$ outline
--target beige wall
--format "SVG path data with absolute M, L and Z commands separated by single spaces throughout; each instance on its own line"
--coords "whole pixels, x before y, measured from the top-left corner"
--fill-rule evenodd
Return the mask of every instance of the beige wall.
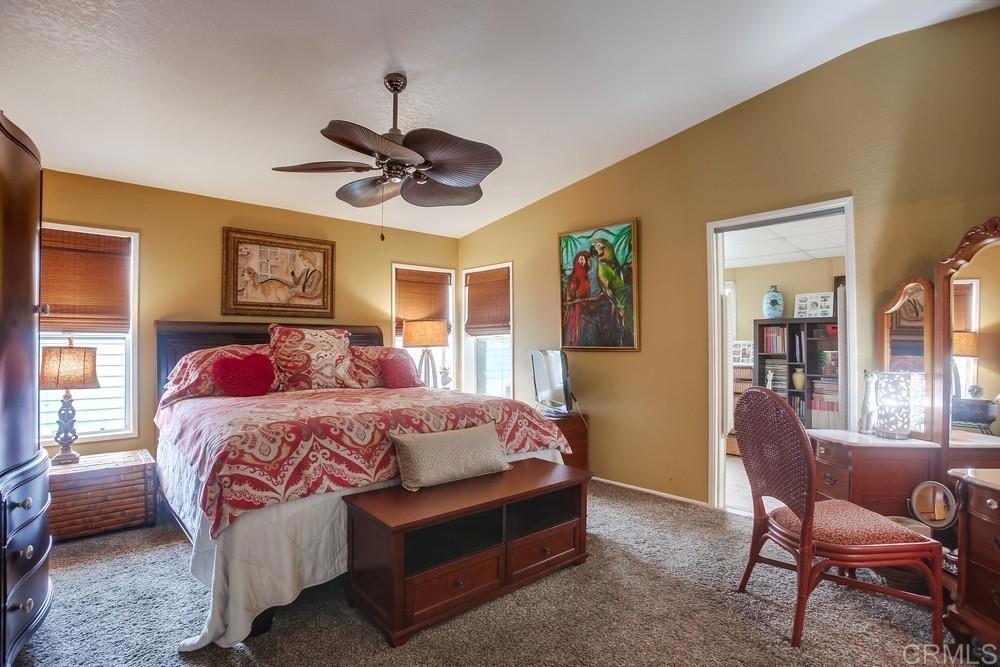
M 962 267 L 956 275 L 957 279 L 979 279 L 979 293 L 979 347 L 978 384 L 983 387 L 983 398 L 992 399 L 1000 398 L 1000 244 L 994 244 L 979 252 L 972 262 Z M 1000 434 L 1000 423 L 994 423 L 993 427 L 994 433 Z
M 359 223 L 47 170 L 44 174 L 43 220 L 133 231 L 140 234 L 138 341 L 138 414 L 139 438 L 78 445 L 82 453 L 143 447 L 155 452 L 155 429 L 152 423 L 156 401 L 154 320 L 227 320 L 260 321 L 267 318 L 221 317 L 220 311 L 222 244 L 222 227 L 227 226 L 334 240 L 336 244 L 336 322 L 347 324 L 377 324 L 390 333 L 391 261 L 453 268 L 457 265 L 458 239 L 392 229 L 386 231 L 386 242 L 379 243 L 377 227 Z
M 833 291 L 834 276 L 845 275 L 845 259 L 841 257 L 819 259 L 730 269 L 724 270 L 724 280 L 733 282 L 736 293 L 736 340 L 753 340 L 753 320 L 763 318 L 763 297 L 771 285 L 776 285 L 784 298 L 784 317 L 794 317 L 794 300 L 796 294 Z
M 531 399 L 530 349 L 559 346 L 559 278 L 556 270 L 556 233 L 634 217 L 639 218 L 641 352 L 569 352 L 574 389 L 591 419 L 591 463 L 598 476 L 704 501 L 708 486 L 708 367 L 706 222 L 852 195 L 854 199 L 861 368 L 874 366 L 875 310 L 891 297 L 898 282 L 906 276 L 933 278 L 934 262 L 950 252 L 968 227 L 1000 213 L 1000 182 L 995 161 L 1000 153 L 1000 86 L 996 86 L 1000 49 L 1000 9 L 874 42 L 823 65 L 543 199 L 461 240 L 459 261 L 463 267 L 513 260 L 514 269 L 515 394 L 521 399 Z

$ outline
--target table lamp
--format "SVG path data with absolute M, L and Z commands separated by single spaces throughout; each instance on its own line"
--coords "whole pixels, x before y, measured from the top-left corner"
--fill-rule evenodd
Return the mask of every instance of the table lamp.
M 96 347 L 74 347 L 71 337 L 65 347 L 42 347 L 39 389 L 63 389 L 62 405 L 58 413 L 58 425 L 54 440 L 60 447 L 59 453 L 51 459 L 55 465 L 75 463 L 81 458 L 71 446 L 78 438 L 75 428 L 75 410 L 70 389 L 94 389 L 100 387 L 96 372 Z
M 418 371 L 424 384 L 429 387 L 438 388 L 437 371 L 430 347 L 447 347 L 448 341 L 447 321 L 443 320 L 408 320 L 403 323 L 403 348 L 423 347 L 423 351 L 418 364 Z
M 977 331 L 955 331 L 952 333 L 953 381 L 953 395 L 957 397 L 962 397 L 962 390 L 960 377 L 957 365 L 954 361 L 954 357 L 960 357 L 979 358 L 979 343 Z

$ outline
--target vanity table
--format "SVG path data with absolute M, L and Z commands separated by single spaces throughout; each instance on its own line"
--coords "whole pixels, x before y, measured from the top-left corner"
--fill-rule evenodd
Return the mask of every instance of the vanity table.
M 953 634 L 964 639 L 975 636 L 985 643 L 1000 644 L 1000 469 L 983 469 L 965 468 L 948 470 L 949 479 L 958 480 L 959 525 L 959 571 L 957 599 L 947 610 L 946 623 Z
M 887 516 L 908 516 L 907 501 L 914 487 L 921 482 L 934 478 L 940 446 L 930 441 L 912 438 L 901 440 L 891 439 L 841 430 L 807 429 L 816 458 L 817 480 L 816 488 L 819 499 L 839 499 L 848 501 Z

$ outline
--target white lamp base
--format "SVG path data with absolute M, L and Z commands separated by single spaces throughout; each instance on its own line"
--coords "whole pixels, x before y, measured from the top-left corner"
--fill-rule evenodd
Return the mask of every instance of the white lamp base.
M 438 388 L 438 379 L 436 366 L 430 348 L 425 347 L 422 352 L 418 366 L 418 371 L 424 384 L 428 387 L 434 388 Z

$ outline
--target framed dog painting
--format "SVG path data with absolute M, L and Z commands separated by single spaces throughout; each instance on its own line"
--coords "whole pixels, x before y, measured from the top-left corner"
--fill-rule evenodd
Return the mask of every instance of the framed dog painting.
M 559 234 L 561 289 L 562 348 L 576 350 L 638 350 L 638 267 L 637 220 L 630 220 L 592 228 Z
M 335 242 L 230 228 L 223 228 L 223 268 L 222 315 L 282 316 L 334 318 Z

